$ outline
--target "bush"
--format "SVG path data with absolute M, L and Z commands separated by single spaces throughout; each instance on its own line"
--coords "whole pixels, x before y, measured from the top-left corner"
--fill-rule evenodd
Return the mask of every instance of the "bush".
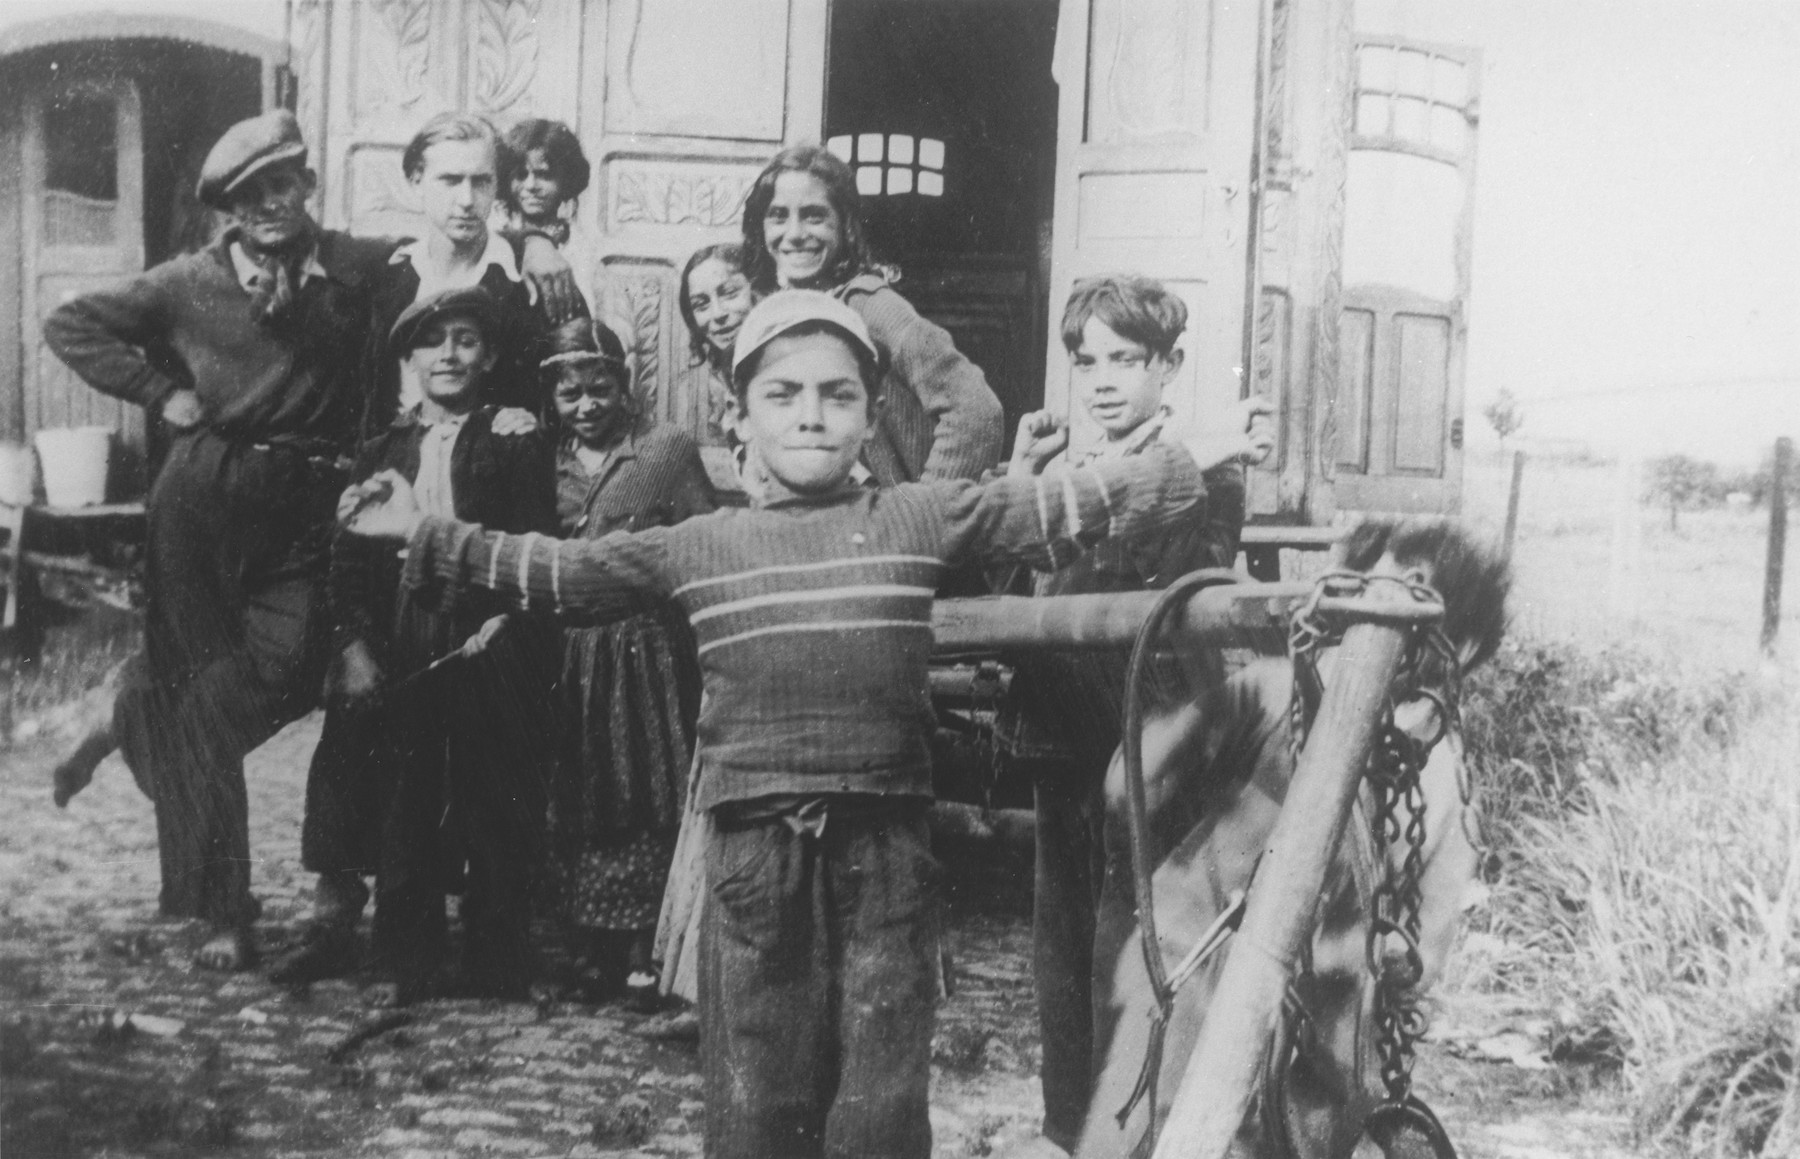
M 1747 676 L 1726 672 L 1704 682 L 1684 677 L 1625 648 L 1583 649 L 1570 642 L 1509 638 L 1492 661 L 1471 678 L 1462 698 L 1463 737 L 1474 784 L 1480 786 L 1485 823 L 1497 857 L 1512 853 L 1511 839 L 1520 818 L 1557 818 L 1590 802 L 1592 780 L 1616 781 L 1645 762 L 1666 758 L 1691 742 L 1721 748 L 1730 745 L 1757 697 Z
M 1615 1068 L 1638 1105 L 1638 1128 L 1651 1147 L 1725 1155 L 1789 1155 L 1800 1141 L 1800 1091 L 1794 1062 L 1800 1034 L 1800 798 L 1791 782 L 1800 763 L 1800 737 L 1790 696 L 1740 675 L 1680 673 L 1623 650 L 1585 654 L 1569 646 L 1529 640 L 1510 644 L 1465 693 L 1467 750 L 1486 816 L 1492 894 L 1483 922 L 1504 946 L 1483 983 L 1557 1015 L 1553 1056 Z

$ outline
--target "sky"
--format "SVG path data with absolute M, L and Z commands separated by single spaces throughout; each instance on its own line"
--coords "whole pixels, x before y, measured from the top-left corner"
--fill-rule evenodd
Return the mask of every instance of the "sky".
M 1755 461 L 1778 434 L 1800 437 L 1800 0 L 1358 0 L 1358 27 L 1480 47 L 1483 57 L 1466 407 L 1472 432 L 1486 428 L 1479 411 L 1503 387 L 1522 400 L 1528 437 L 1579 439 L 1603 447 L 1654 453 L 1681 451 L 1727 463 Z

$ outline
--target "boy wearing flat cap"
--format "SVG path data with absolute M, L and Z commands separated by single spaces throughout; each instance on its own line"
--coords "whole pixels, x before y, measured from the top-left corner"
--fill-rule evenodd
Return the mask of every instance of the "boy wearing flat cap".
M 169 916 L 204 918 L 213 929 L 197 960 L 208 968 L 241 969 L 255 957 L 243 756 L 315 705 L 323 668 L 324 592 L 334 495 L 344 486 L 338 460 L 352 448 L 362 404 L 361 370 L 372 313 L 371 289 L 392 246 L 318 228 L 305 208 L 316 183 L 295 118 L 279 110 L 233 125 L 208 154 L 198 185 L 200 199 L 230 215 L 230 227 L 211 246 L 60 306 L 44 322 L 45 341 L 90 386 L 158 415 L 172 435 L 169 451 L 148 498 L 148 600 L 143 651 L 130 666 L 114 707 L 111 734 L 56 771 L 59 804 L 79 790 L 115 737 L 138 782 L 155 805 L 162 870 L 161 909 Z
M 541 716 L 548 694 L 549 642 L 493 595 L 473 599 L 440 614 L 401 591 L 396 554 L 356 537 L 340 536 L 332 549 L 331 588 L 337 655 L 328 684 L 327 722 L 309 773 L 303 855 L 307 867 L 328 877 L 375 874 L 374 948 L 402 1003 L 452 991 L 494 997 L 525 997 L 529 978 L 527 876 L 545 797 Z M 551 446 L 540 432 L 500 436 L 494 431 L 493 372 L 503 358 L 501 309 L 485 289 L 447 290 L 407 307 L 391 329 L 386 353 L 409 366 L 423 397 L 361 449 L 351 475 L 359 481 L 387 471 L 407 480 L 422 510 L 519 533 L 557 533 Z M 444 968 L 446 850 L 467 858 L 460 974 Z
M 641 592 L 675 598 L 694 627 L 703 677 L 698 805 L 711 813 L 700 955 L 708 1156 L 929 1156 L 931 1144 L 927 1099 L 938 922 L 925 814 L 931 796 L 928 741 L 933 725 L 927 678 L 933 593 L 948 566 L 1069 559 L 1109 535 L 1148 535 L 1176 523 L 1204 492 L 1194 450 L 1170 443 L 1077 470 L 979 483 L 931 480 L 872 490 L 850 480 L 879 409 L 880 356 L 860 316 L 826 293 L 787 289 L 770 295 L 744 319 L 734 353 L 734 392 L 757 506 L 695 517 L 677 525 L 572 542 L 509 536 L 427 515 L 403 478 L 389 473 L 346 492 L 339 513 L 349 533 L 407 542 L 404 582 L 413 598 L 443 604 L 482 591 L 586 616 L 627 614 Z

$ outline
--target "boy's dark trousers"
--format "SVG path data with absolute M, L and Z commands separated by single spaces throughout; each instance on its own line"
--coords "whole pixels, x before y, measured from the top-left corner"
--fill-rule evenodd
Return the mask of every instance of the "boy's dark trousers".
M 374 951 L 404 990 L 426 997 L 444 962 L 445 902 L 456 860 L 468 859 L 460 915 L 463 929 L 462 984 L 485 996 L 521 998 L 527 995 L 531 968 L 529 887 L 547 798 L 540 752 L 527 731 L 532 723 L 499 688 L 529 684 L 501 643 L 487 654 L 456 660 L 395 695 L 390 716 L 395 754 L 391 796 L 384 811 L 373 933 Z
M 710 890 L 701 921 L 700 1007 L 707 1112 L 706 1155 L 713 1159 L 800 1159 L 807 1156 L 927 1159 L 932 1148 L 928 1109 L 929 1057 L 935 1014 L 939 933 L 935 879 L 923 799 L 887 804 L 814 798 L 802 808 L 779 813 L 718 810 L 705 861 Z

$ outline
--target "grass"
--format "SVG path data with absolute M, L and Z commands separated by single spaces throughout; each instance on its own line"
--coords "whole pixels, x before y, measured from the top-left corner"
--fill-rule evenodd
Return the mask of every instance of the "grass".
M 1488 934 L 1477 960 L 1465 961 L 1453 984 L 1495 991 L 1553 1015 L 1552 1057 L 1616 1077 L 1633 1108 L 1644 1153 L 1774 1157 L 1800 1151 L 1800 785 L 1800 692 L 1794 684 L 1794 622 L 1780 662 L 1759 661 L 1755 652 L 1765 512 L 1693 512 L 1671 533 L 1663 515 L 1644 510 L 1625 584 L 1612 582 L 1614 520 L 1581 500 L 1608 493 L 1607 469 L 1564 467 L 1555 471 L 1559 504 L 1550 512 L 1526 505 L 1516 554 L 1521 610 L 1515 634 L 1492 664 L 1472 680 L 1465 703 L 1466 736 L 1486 819 L 1491 897 L 1475 923 Z M 1637 600 L 1619 600 L 1620 588 L 1636 584 Z

